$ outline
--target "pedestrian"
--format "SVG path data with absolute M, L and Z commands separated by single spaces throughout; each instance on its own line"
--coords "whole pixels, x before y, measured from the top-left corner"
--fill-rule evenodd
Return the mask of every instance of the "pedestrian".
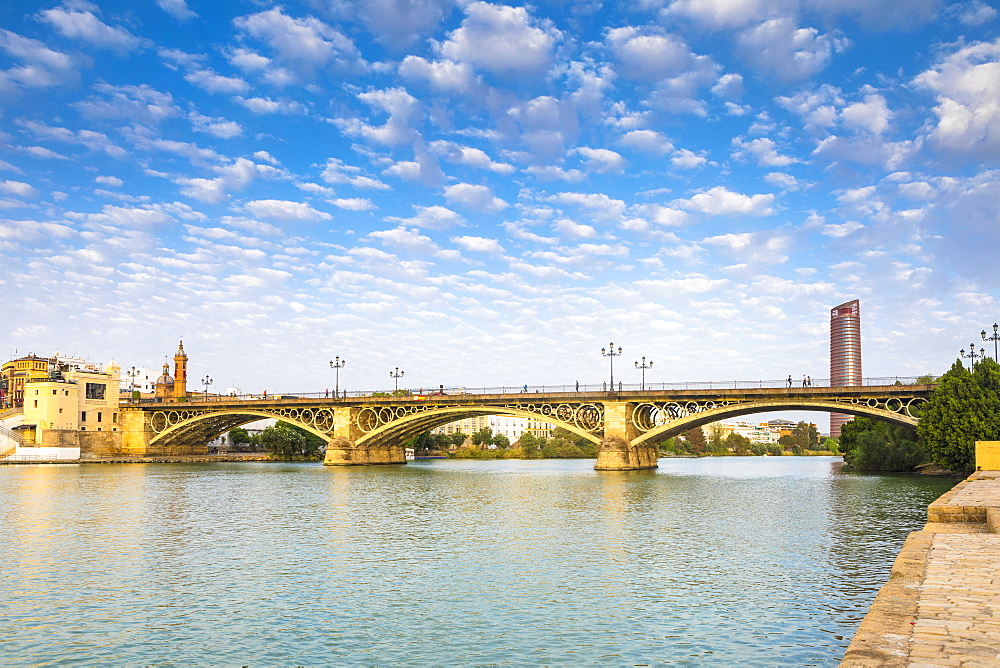
M 622 392 L 622 381 L 620 381 L 619 384 L 619 392 Z
M 602 391 L 607 391 L 607 381 L 603 381 L 602 384 Z
M 807 376 L 807 383 L 809 387 L 812 387 L 812 383 L 811 378 L 810 376 Z
M 788 388 L 791 388 L 792 384 L 792 377 L 793 376 L 789 375 L 787 380 L 787 384 Z
M 578 392 L 579 392 L 579 381 L 577 380 L 575 384 L 575 391 Z
M 527 393 L 528 389 L 528 388 L 527 384 L 524 384 L 522 391 L 523 393 Z
M 803 375 L 802 383 L 802 387 L 806 387 L 807 385 L 807 376 L 805 375 Z
M 329 398 L 329 388 L 326 388 L 325 393 L 325 398 Z

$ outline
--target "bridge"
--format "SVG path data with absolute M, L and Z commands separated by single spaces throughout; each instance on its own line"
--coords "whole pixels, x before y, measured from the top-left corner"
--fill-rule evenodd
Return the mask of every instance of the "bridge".
M 325 465 L 405 464 L 403 441 L 444 424 L 476 415 L 510 415 L 540 420 L 565 429 L 599 445 L 596 470 L 633 470 L 657 467 L 657 444 L 690 429 L 724 419 L 755 413 L 790 410 L 826 411 L 867 417 L 900 425 L 914 426 L 933 386 L 880 378 L 881 383 L 844 387 L 800 387 L 779 382 L 713 384 L 692 389 L 660 388 L 610 390 L 585 388 L 485 388 L 477 393 L 467 389 L 427 395 L 329 397 L 321 394 L 248 397 L 206 397 L 180 402 L 125 404 L 121 406 L 122 453 L 138 455 L 194 454 L 197 447 L 238 426 L 264 418 L 275 418 L 298 426 L 327 440 Z

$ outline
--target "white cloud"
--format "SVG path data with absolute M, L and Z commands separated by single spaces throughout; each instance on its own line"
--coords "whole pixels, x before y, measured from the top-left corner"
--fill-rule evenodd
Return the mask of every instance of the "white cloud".
M 577 169 L 571 169 L 567 170 L 555 165 L 537 166 L 532 166 L 525 168 L 524 172 L 541 180 L 576 182 L 586 179 L 586 173 Z
M 935 66 L 914 78 L 915 84 L 936 94 L 938 123 L 930 133 L 930 138 L 936 145 L 949 152 L 970 153 L 974 155 L 996 155 L 1000 148 L 1000 90 L 1000 38 L 990 42 L 978 42 L 961 48 L 946 57 Z
M 156 125 L 166 119 L 181 116 L 183 112 L 169 93 L 163 93 L 144 84 L 139 86 L 117 86 L 101 83 L 92 87 L 104 97 L 90 96 L 74 105 L 87 118 L 91 120 L 124 119 L 137 123 L 148 125 Z
M 781 172 L 770 172 L 763 177 L 767 183 L 786 190 L 796 190 L 799 186 L 798 180 L 793 176 L 789 174 Z
M 981 0 L 975 0 L 958 6 L 960 8 L 959 19 L 962 24 L 969 26 L 979 26 L 989 22 L 995 20 L 1000 14 L 996 8 L 991 7 Z
M 504 249 L 496 239 L 471 236 L 463 236 L 461 237 L 452 237 L 451 241 L 459 245 L 467 251 L 480 252 L 495 254 L 504 254 Z
M 450 204 L 458 204 L 472 211 L 479 213 L 495 213 L 508 207 L 507 202 L 495 196 L 489 187 L 465 183 L 461 183 L 446 187 L 443 194 Z
M 732 233 L 710 237 L 703 240 L 703 244 L 719 247 L 751 268 L 763 264 L 771 264 L 784 263 L 788 258 L 786 252 L 791 244 L 791 239 L 787 236 L 761 232 L 749 232 L 745 233 Z
M 61 85 L 74 79 L 77 75 L 72 59 L 63 53 L 50 49 L 40 41 L 23 37 L 8 30 L 0 29 L 0 50 L 24 64 L 4 71 L 0 71 L 0 93 L 9 87 L 16 88 L 45 88 Z
M 246 92 L 250 87 L 247 82 L 239 78 L 223 76 L 209 69 L 197 69 L 187 73 L 184 78 L 191 83 L 206 91 L 211 93 L 230 94 L 237 94 Z
M 634 213 L 661 226 L 678 226 L 686 224 L 690 221 L 690 214 L 682 210 L 657 204 L 645 204 L 633 207 Z
M 376 239 L 387 245 L 394 246 L 412 252 L 428 255 L 436 254 L 440 249 L 430 238 L 420 234 L 418 229 L 408 229 L 401 226 L 391 230 L 375 231 L 369 234 L 368 238 Z
M 372 210 L 377 208 L 370 200 L 362 198 L 339 198 L 328 201 L 335 206 L 342 209 L 356 211 L 365 211 Z
M 618 173 L 622 172 L 625 166 L 625 160 L 621 155 L 613 151 L 605 149 L 596 149 L 588 147 L 580 147 L 576 149 L 576 153 L 583 157 L 585 161 L 585 165 L 588 171 L 600 173 Z
M 741 75 L 733 73 L 728 73 L 719 77 L 718 81 L 710 90 L 719 97 L 727 99 L 735 99 L 741 97 L 744 91 L 743 79 Z
M 187 6 L 186 0 L 157 0 L 157 4 L 161 9 L 177 19 L 184 21 L 195 17 L 198 15 Z
M 214 167 L 214 171 L 219 175 L 214 179 L 179 177 L 174 179 L 177 184 L 182 186 L 181 193 L 189 197 L 208 203 L 217 203 L 223 201 L 232 191 L 241 191 L 259 175 L 272 175 L 277 172 L 273 167 L 256 164 L 244 158 L 238 158 L 232 164 Z
M 602 193 L 582 193 L 564 192 L 547 198 L 550 201 L 577 206 L 586 210 L 593 219 L 598 220 L 616 221 L 621 219 L 626 207 L 624 200 L 613 199 Z
M 595 238 L 597 235 L 595 228 L 589 225 L 578 223 L 572 220 L 563 218 L 555 221 L 554 228 L 560 235 L 573 239 Z
M 877 134 L 885 132 L 889 127 L 889 122 L 892 115 L 883 96 L 876 94 L 865 95 L 864 101 L 850 105 L 842 110 L 841 115 L 842 121 L 845 127 L 862 130 Z
M 450 12 L 452 5 L 451 0 L 409 0 L 403 4 L 396 0 L 368 0 L 358 5 L 359 15 L 366 27 L 376 35 L 380 41 L 392 48 L 398 49 L 402 45 L 407 45 L 417 40 L 421 35 L 433 32 L 444 18 L 446 10 Z
M 6 180 L 0 182 L 0 192 L 20 197 L 36 197 L 39 193 L 36 189 L 29 184 L 22 182 Z
M 255 98 L 245 98 L 237 96 L 234 100 L 256 114 L 301 114 L 305 112 L 305 107 L 301 104 L 293 100 L 276 100 L 269 98 L 253 97 Z
M 685 17 L 707 26 L 719 28 L 738 27 L 752 22 L 769 15 L 773 15 L 795 6 L 786 0 L 672 0 L 664 13 Z
M 331 184 L 346 183 L 358 188 L 363 188 L 379 190 L 390 190 L 389 186 L 379 180 L 360 174 L 360 168 L 345 164 L 339 159 L 329 157 L 321 175 L 326 182 Z
M 832 127 L 836 124 L 838 117 L 837 107 L 843 105 L 844 101 L 838 88 L 823 83 L 817 90 L 800 92 L 793 96 L 779 96 L 775 99 L 778 104 L 801 117 L 805 123 L 807 129 L 825 130 Z
M 768 138 L 759 138 L 748 141 L 744 141 L 737 136 L 732 142 L 735 149 L 732 154 L 735 159 L 754 159 L 759 166 L 781 167 L 800 162 L 799 160 L 779 153 L 774 141 Z
M 844 50 L 849 44 L 848 40 L 828 33 L 822 35 L 814 28 L 797 28 L 791 18 L 783 17 L 766 21 L 741 33 L 737 39 L 737 49 L 745 61 L 761 71 L 781 80 L 797 80 L 810 77 L 825 69 L 834 53 Z
M 619 142 L 623 146 L 655 155 L 665 155 L 670 153 L 674 147 L 670 139 L 666 136 L 656 131 L 650 130 L 632 130 L 623 135 Z
M 120 159 L 124 158 L 127 154 L 125 150 L 118 146 L 105 135 L 101 133 L 89 130 L 72 131 L 66 128 L 49 126 L 37 121 L 21 121 L 20 124 L 39 138 L 71 144 L 81 145 L 93 151 L 102 152 L 112 157 Z
M 194 113 L 192 113 L 188 116 L 193 128 L 197 131 L 203 132 L 220 138 L 227 139 L 241 135 L 243 131 L 242 126 L 238 123 L 222 118 L 213 118 Z
M 837 238 L 845 237 L 853 232 L 864 228 L 864 225 L 856 221 L 850 221 L 840 224 L 824 224 L 821 229 L 822 234 Z
M 607 39 L 618 64 L 617 71 L 622 77 L 655 82 L 677 75 L 691 67 L 694 56 L 686 42 L 678 36 L 647 31 L 634 27 L 614 28 L 608 32 Z
M 717 186 L 705 192 L 697 194 L 689 199 L 683 199 L 675 200 L 672 204 L 681 208 L 710 215 L 719 215 L 742 214 L 757 216 L 764 216 L 773 214 L 772 204 L 775 196 L 771 194 L 757 194 L 749 196 L 731 191 L 722 186 Z
M 85 41 L 97 47 L 123 51 L 138 49 L 144 42 L 122 28 L 117 28 L 106 25 L 90 11 L 80 11 L 62 8 L 55 8 L 39 12 L 40 18 L 51 25 L 64 37 Z
M 707 163 L 707 158 L 703 155 L 697 154 L 687 149 L 679 149 L 671 159 L 671 163 L 674 168 L 681 169 L 691 169 L 699 167 Z
M 332 220 L 332 215 L 317 210 L 305 203 L 283 200 L 268 199 L 270 200 L 256 200 L 245 203 L 245 208 L 256 216 L 264 218 L 287 221 L 300 220 Z
M 119 187 L 123 185 L 123 180 L 117 177 L 111 176 L 95 176 L 95 182 L 104 185 L 114 187 Z
M 367 65 L 350 39 L 331 26 L 311 16 L 300 19 L 286 15 L 280 6 L 266 11 L 234 19 L 233 24 L 242 32 L 262 41 L 275 52 L 277 59 L 305 78 L 311 78 L 317 69 L 328 67 L 350 71 L 362 71 Z
M 477 79 L 472 67 L 466 63 L 461 63 L 450 60 L 430 61 L 418 56 L 409 55 L 404 58 L 399 67 L 400 74 L 407 79 L 425 81 L 437 91 L 465 93 L 473 89 L 477 84 Z
M 373 126 L 356 119 L 338 119 L 334 122 L 348 135 L 361 137 L 385 145 L 395 145 L 409 143 L 419 135 L 410 125 L 420 119 L 420 106 L 418 100 L 401 88 L 392 89 L 371 91 L 357 95 L 359 99 L 373 107 L 388 113 L 389 117 L 386 123 L 380 126 Z
M 457 213 L 445 207 L 437 206 L 426 206 L 413 205 L 416 213 L 412 218 L 387 217 L 386 220 L 404 225 L 409 225 L 432 230 L 441 230 L 464 224 L 464 219 Z
M 548 21 L 532 21 L 524 7 L 513 7 L 477 1 L 465 6 L 466 16 L 459 28 L 451 32 L 440 48 L 442 54 L 453 61 L 468 63 L 478 68 L 495 74 L 510 76 L 539 75 L 548 69 L 552 62 L 553 50 L 561 35 Z

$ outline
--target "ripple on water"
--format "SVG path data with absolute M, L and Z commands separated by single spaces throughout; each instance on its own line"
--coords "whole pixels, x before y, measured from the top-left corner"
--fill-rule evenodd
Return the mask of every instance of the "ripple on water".
M 847 476 L 834 473 L 830 458 L 733 458 L 663 461 L 657 472 L 593 472 L 592 461 L 438 461 L 403 467 L 340 468 L 279 464 L 5 467 L 0 471 L 0 543 L 5 549 L 2 656 L 9 663 L 410 663 L 788 663 L 830 665 L 836 663 L 888 571 L 907 532 L 921 526 L 926 506 L 954 482 L 906 476 Z

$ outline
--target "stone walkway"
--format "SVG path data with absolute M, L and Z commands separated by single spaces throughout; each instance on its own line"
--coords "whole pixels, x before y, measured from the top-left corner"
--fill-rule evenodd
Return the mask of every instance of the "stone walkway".
M 842 666 L 1000 666 L 1000 471 L 975 473 L 934 502 L 928 509 L 929 522 L 923 530 L 910 534 L 893 567 L 889 581 L 881 590 L 845 654 Z

